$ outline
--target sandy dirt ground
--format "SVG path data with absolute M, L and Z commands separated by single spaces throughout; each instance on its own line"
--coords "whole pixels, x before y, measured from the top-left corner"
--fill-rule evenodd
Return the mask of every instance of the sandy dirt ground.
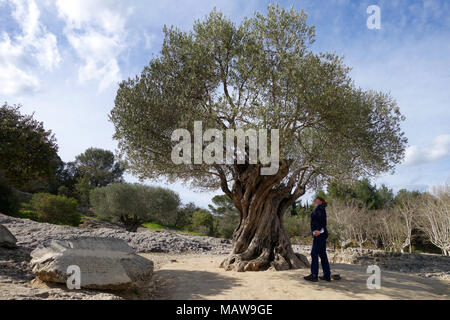
M 154 285 L 153 295 L 155 299 L 219 299 L 252 300 L 304 299 L 308 300 L 325 299 L 450 299 L 450 281 L 441 279 L 429 279 L 420 277 L 416 275 L 382 270 L 381 275 L 381 289 L 368 289 L 366 283 L 369 276 L 366 272 L 366 267 L 354 265 L 332 264 L 332 272 L 341 274 L 342 279 L 338 281 L 311 283 L 303 280 L 303 276 L 308 275 L 310 271 L 305 269 L 279 272 L 275 271 L 237 273 L 220 269 L 219 265 L 225 256 L 199 255 L 142 254 L 155 262 Z

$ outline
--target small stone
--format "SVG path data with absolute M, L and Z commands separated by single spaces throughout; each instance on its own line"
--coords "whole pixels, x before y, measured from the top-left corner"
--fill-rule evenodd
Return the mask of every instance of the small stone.
M 17 242 L 17 240 L 13 234 L 4 226 L 0 224 L 0 247 L 9 248 L 17 248 L 16 244 Z

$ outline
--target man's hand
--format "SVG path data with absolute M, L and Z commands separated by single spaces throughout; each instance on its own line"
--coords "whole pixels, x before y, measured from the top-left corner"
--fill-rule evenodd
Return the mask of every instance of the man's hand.
M 321 234 L 320 231 L 316 230 L 313 232 L 314 237 L 315 236 L 319 236 Z

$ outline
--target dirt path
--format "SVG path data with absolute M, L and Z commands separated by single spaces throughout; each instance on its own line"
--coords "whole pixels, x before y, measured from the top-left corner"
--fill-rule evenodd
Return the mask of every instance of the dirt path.
M 423 278 L 415 275 L 388 271 L 382 271 L 381 280 L 381 290 L 369 290 L 366 285 L 368 275 L 365 267 L 353 265 L 336 264 L 332 265 L 333 272 L 338 273 L 342 276 L 342 280 L 329 283 L 322 281 L 318 283 L 310 283 L 303 280 L 303 276 L 309 274 L 309 270 L 296 270 L 280 272 L 273 271 L 240 273 L 236 272 L 227 272 L 218 267 L 224 256 L 184 255 L 173 256 L 153 254 L 142 255 L 156 262 L 156 271 L 154 275 L 157 299 L 220 299 L 257 300 L 266 299 L 270 300 L 283 299 L 442 299 L 450 299 L 450 280 L 444 280 Z

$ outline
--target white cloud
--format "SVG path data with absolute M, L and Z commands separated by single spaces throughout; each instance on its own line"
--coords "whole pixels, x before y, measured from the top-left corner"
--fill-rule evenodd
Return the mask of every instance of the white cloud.
M 434 162 L 441 160 L 445 158 L 450 155 L 450 134 L 444 134 L 436 137 L 432 142 L 431 146 L 425 147 L 419 147 L 415 145 L 408 147 L 406 151 L 404 164 L 408 166 L 412 166 L 417 165 Z
M 99 90 L 102 90 L 120 81 L 121 77 L 118 59 L 125 49 L 126 36 L 125 27 L 126 20 L 131 11 L 130 9 L 123 10 L 120 5 L 116 1 L 106 0 L 90 1 L 92 0 L 58 0 L 56 4 L 59 16 L 65 21 L 66 25 L 64 32 L 69 42 L 76 52 L 82 63 L 78 71 L 78 79 L 81 84 L 91 80 L 95 80 L 99 81 Z
M 18 35 L 12 38 L 7 32 L 2 32 L 0 39 L 0 93 L 7 95 L 12 95 L 27 92 L 33 92 L 39 90 L 40 82 L 37 75 L 38 71 L 38 66 L 45 70 L 50 71 L 57 67 L 61 59 L 58 51 L 57 40 L 55 35 L 47 31 L 46 27 L 40 22 L 40 11 L 34 0 L 21 1 L 15 0 L 1 2 L 6 3 L 11 7 L 11 16 L 18 24 L 20 31 Z
M 8 64 L 4 65 L 0 64 L 0 93 L 7 95 L 13 95 L 18 93 L 22 93 L 35 92 L 39 89 L 39 81 L 37 77 L 31 74 L 29 74 L 13 65 L 14 64 Z

